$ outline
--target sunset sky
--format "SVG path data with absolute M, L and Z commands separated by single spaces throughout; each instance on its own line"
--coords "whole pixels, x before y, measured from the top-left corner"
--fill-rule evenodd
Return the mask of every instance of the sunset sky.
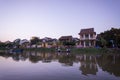
M 94 28 L 97 33 L 97 34 L 106 30 L 110 30 L 112 26 L 113 27 L 116 28 L 120 28 L 120 0 L 0 0 L 0 41 L 5 41 L 9 40 L 12 41 L 18 38 L 24 39 L 28 39 L 29 40 L 32 36 L 36 36 L 41 38 L 46 37 L 58 38 L 61 36 L 71 35 L 74 37 L 79 37 L 78 33 L 80 32 L 80 29 L 87 28 Z

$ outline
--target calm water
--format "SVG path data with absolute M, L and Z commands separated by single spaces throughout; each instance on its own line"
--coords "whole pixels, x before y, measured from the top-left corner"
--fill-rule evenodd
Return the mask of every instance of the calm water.
M 78 54 L 74 55 L 69 53 L 50 53 L 32 52 L 25 52 L 23 53 L 10 54 L 8 53 L 0 53 L 0 80 L 120 80 L 120 54 L 116 54 L 112 55 L 112 54 L 103 55 L 82 54 Z

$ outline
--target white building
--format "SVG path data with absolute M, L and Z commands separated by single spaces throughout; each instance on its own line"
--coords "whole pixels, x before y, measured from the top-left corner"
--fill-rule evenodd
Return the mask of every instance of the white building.
M 81 29 L 80 34 L 79 32 L 80 40 L 80 45 L 83 47 L 94 47 L 96 43 L 96 32 L 94 32 L 94 28 L 90 28 L 86 29 Z

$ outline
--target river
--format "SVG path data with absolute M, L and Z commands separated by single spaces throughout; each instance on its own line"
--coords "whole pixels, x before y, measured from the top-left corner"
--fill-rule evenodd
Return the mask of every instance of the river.
M 56 53 L 44 52 L 40 52 L 32 51 L 32 52 L 14 53 L 4 53 L 0 52 L 0 80 L 120 80 L 120 54 L 81 54 L 63 53 Z

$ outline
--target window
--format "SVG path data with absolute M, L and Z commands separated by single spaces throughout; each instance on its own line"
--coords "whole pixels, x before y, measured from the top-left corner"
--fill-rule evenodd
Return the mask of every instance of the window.
M 87 34 L 85 34 L 85 38 L 89 38 L 89 35 Z
M 90 34 L 90 38 L 93 38 L 93 34 Z
M 84 42 L 82 41 L 81 40 L 81 45 L 84 46 Z
M 81 35 L 81 38 L 83 38 L 83 35 Z
M 89 41 L 85 41 L 85 45 L 88 46 L 89 46 Z

